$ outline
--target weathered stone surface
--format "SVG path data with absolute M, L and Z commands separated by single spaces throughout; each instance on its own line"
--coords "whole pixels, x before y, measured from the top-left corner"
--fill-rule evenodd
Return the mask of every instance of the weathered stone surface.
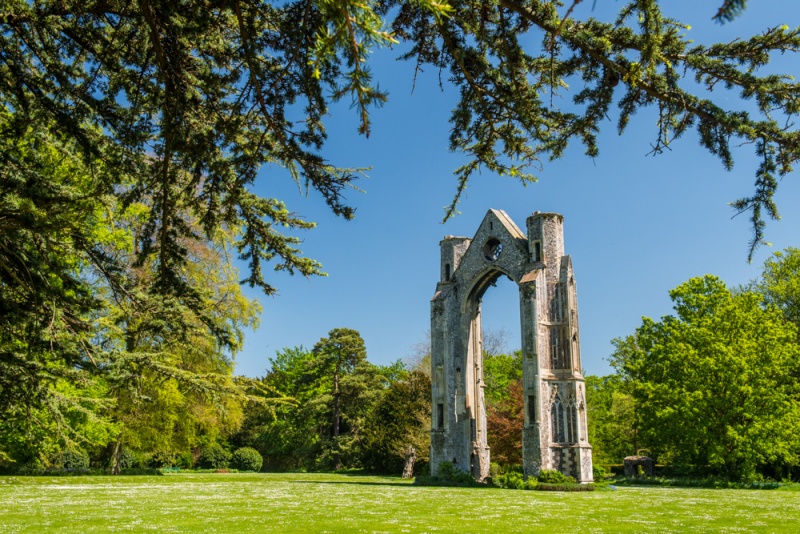
M 557 469 L 581 482 L 592 482 L 591 447 L 588 442 L 584 380 L 581 371 L 576 289 L 570 256 L 564 255 L 563 218 L 560 214 L 537 212 L 527 218 L 527 237 L 502 210 L 489 210 L 473 238 L 448 236 L 440 243 L 441 253 L 440 279 L 431 302 L 432 366 L 432 394 L 433 408 L 430 461 L 433 474 L 442 461 L 452 461 L 457 468 L 470 472 L 480 481 L 489 474 L 490 451 L 487 444 L 481 333 L 481 301 L 485 292 L 501 276 L 507 276 L 519 286 L 525 405 L 525 422 L 522 434 L 523 466 L 526 476 L 536 476 L 541 469 Z
M 650 457 L 644 456 L 630 456 L 624 458 L 624 473 L 626 477 L 635 477 L 640 475 L 638 467 L 642 467 L 641 474 L 652 478 L 653 474 L 654 461 Z
M 416 459 L 416 452 L 413 446 L 409 445 L 408 446 L 405 453 L 405 463 L 403 472 L 402 477 L 404 479 L 409 479 L 413 477 L 413 472 Z

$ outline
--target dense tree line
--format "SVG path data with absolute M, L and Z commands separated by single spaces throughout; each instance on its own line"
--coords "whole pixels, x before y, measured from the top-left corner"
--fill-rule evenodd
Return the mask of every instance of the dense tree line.
M 359 469 L 397 475 L 402 471 L 409 445 L 417 451 L 417 471 L 426 469 L 431 411 L 429 358 L 421 357 L 411 369 L 399 361 L 385 367 L 369 363 L 362 337 L 354 329 L 336 328 L 309 350 L 301 346 L 277 351 L 265 376 L 245 387 L 276 393 L 268 404 L 243 397 L 223 396 L 216 405 L 200 392 L 182 388 L 181 381 L 143 372 L 130 389 L 122 389 L 114 380 L 89 374 L 78 386 L 59 380 L 56 389 L 96 403 L 66 412 L 70 424 L 85 436 L 80 442 L 60 438 L 47 411 L 17 414 L 10 410 L 0 425 L 4 464 L 48 466 L 73 465 L 85 455 L 97 466 L 114 464 L 114 450 L 127 466 L 226 466 L 231 460 L 269 470 L 324 470 Z M 646 318 L 633 335 L 615 340 L 612 362 L 618 373 L 604 377 L 586 376 L 590 439 L 596 465 L 621 464 L 623 457 L 644 452 L 678 473 L 739 479 L 798 477 L 800 462 L 800 343 L 795 313 L 800 295 L 800 249 L 790 248 L 767 259 L 762 277 L 742 287 L 729 288 L 715 276 L 695 277 L 671 291 L 676 314 L 657 321 Z M 509 466 L 520 465 L 523 412 L 521 353 L 484 353 L 484 374 L 489 442 L 494 462 Z M 191 365 L 207 367 L 213 363 L 202 359 Z
M 388 366 L 378 366 L 367 361 L 363 339 L 356 330 L 342 328 L 333 330 L 310 350 L 299 347 L 279 351 L 271 361 L 271 370 L 261 379 L 244 385 L 256 397 L 225 395 L 215 405 L 199 392 L 183 389 L 181 381 L 145 374 L 135 378 L 136 395 L 98 377 L 90 377 L 85 386 L 95 396 L 94 401 L 108 407 L 106 411 L 95 408 L 68 412 L 76 439 L 61 436 L 53 427 L 59 423 L 44 413 L 15 414 L 10 410 L 0 424 L 0 467 L 16 469 L 36 469 L 88 467 L 109 468 L 119 463 L 119 467 L 221 467 L 256 464 L 267 470 L 332 470 L 364 468 L 377 473 L 401 474 L 408 445 L 417 451 L 417 469 L 424 469 L 427 462 L 430 421 L 430 378 L 424 371 L 407 369 L 400 361 Z M 267 403 L 256 400 L 262 391 L 281 392 Z M 80 463 L 64 461 L 65 455 L 81 459 Z M 69 383 L 58 382 L 58 389 L 69 390 Z M 27 421 L 22 415 L 34 417 Z
M 375 472 L 398 474 L 402 472 L 406 448 L 410 445 L 416 448 L 420 467 L 424 466 L 427 458 L 430 423 L 430 378 L 419 370 L 408 371 L 400 361 L 388 366 L 377 366 L 367 361 L 363 341 L 357 331 L 344 328 L 333 330 L 310 350 L 299 347 L 279 351 L 271 361 L 271 369 L 262 380 L 268 387 L 286 392 L 294 401 L 276 407 L 251 405 L 241 430 L 230 439 L 238 446 L 249 445 L 263 454 L 265 467 L 278 470 L 323 470 L 365 468 Z

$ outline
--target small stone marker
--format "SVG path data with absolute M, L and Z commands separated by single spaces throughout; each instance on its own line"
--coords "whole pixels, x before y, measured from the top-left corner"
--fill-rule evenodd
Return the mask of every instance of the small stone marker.
M 413 472 L 416 456 L 415 450 L 410 444 L 406 450 L 405 459 L 405 465 L 402 476 L 403 479 L 409 479 L 413 477 Z
M 653 477 L 653 467 L 654 463 L 651 457 L 643 456 L 630 456 L 624 458 L 624 473 L 626 477 L 635 477 L 639 476 L 638 466 L 642 467 L 643 476 Z

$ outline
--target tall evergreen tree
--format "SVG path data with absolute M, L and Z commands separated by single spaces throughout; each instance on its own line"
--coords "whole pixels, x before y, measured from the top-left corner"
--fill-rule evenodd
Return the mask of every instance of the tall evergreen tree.
M 356 369 L 366 361 L 366 350 L 363 339 L 357 331 L 345 328 L 338 328 L 330 331 L 327 338 L 323 338 L 315 345 L 313 352 L 317 358 L 317 365 L 326 371 L 332 381 L 331 391 L 332 403 L 332 419 L 333 457 L 334 469 L 338 470 L 342 467 L 339 449 L 340 426 L 341 422 L 343 398 L 346 391 L 342 383 L 346 376 L 353 374 Z

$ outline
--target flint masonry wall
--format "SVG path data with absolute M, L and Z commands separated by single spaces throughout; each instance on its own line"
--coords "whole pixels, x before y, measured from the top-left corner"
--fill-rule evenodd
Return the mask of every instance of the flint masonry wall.
M 527 219 L 526 236 L 502 210 L 489 210 L 473 238 L 447 236 L 441 242 L 440 279 L 431 302 L 432 368 L 432 386 L 431 471 L 436 473 L 441 462 L 448 460 L 480 481 L 489 474 L 490 452 L 487 442 L 481 331 L 481 300 L 486 290 L 501 276 L 507 276 L 519 286 L 525 405 L 525 421 L 521 437 L 523 448 L 523 466 L 526 476 L 537 476 L 542 469 L 556 469 L 583 482 L 592 481 L 591 448 L 587 439 L 585 389 L 581 370 L 576 288 L 570 256 L 564 255 L 563 218 L 560 214 L 536 212 Z

